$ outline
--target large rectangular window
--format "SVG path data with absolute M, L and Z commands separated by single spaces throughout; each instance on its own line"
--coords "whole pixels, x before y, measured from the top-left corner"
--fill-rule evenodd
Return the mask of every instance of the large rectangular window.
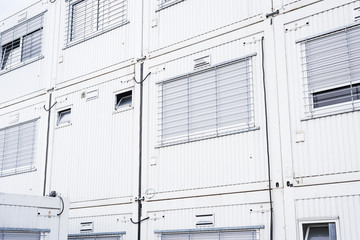
M 188 231 L 182 230 L 172 232 L 170 231 L 155 231 L 155 233 L 159 234 L 161 240 L 219 240 L 228 240 L 232 239 L 251 240 L 260 240 L 260 228 L 263 228 L 263 226 L 255 226 L 255 228 L 246 228 L 237 230 L 235 227 L 233 230 L 229 229 L 221 229 L 217 230 L 213 229 L 192 229 Z
M 76 42 L 87 39 L 127 23 L 127 0 L 70 0 L 68 4 L 67 25 L 66 33 L 67 45 L 68 45 L 72 42 Z
M 303 53 L 303 58 L 304 90 L 306 110 L 307 115 L 312 115 L 321 110 L 327 109 L 328 112 L 337 111 L 341 107 L 353 110 L 358 108 L 356 102 L 360 97 L 360 27 L 357 25 L 308 39 L 302 40 L 301 46 Z
M 0 129 L 0 177 L 34 170 L 34 157 L 35 153 L 36 131 L 36 119 L 31 121 L 12 126 L 6 128 Z
M 108 233 L 88 233 L 76 234 L 72 234 L 68 235 L 68 240 L 122 240 L 125 233 L 126 232 L 116 232 L 112 233 L 110 232 Z
M 29 231 L 25 229 L 24 230 L 16 229 L 12 230 L 10 229 L 2 230 L 0 227 L 0 240 L 39 240 L 43 239 L 41 230 L 37 231 L 31 230 L 33 231 Z
M 4 71 L 9 70 L 15 67 L 20 66 L 26 63 L 31 59 L 35 59 L 41 57 L 42 41 L 43 19 L 43 14 L 42 14 L 33 18 L 10 29 L 0 33 L 1 56 L 0 67 L 0 71 Z
M 198 139 L 226 134 L 228 133 L 247 130 L 254 127 L 254 111 L 252 77 L 252 61 L 250 56 L 242 59 L 208 68 L 165 81 L 160 83 L 159 106 L 159 130 L 160 144 L 165 145 L 180 142 L 186 142 Z

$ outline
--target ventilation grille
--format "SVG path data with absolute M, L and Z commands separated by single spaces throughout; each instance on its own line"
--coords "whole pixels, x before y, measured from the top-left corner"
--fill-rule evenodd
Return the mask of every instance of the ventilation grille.
M 81 226 L 80 232 L 83 233 L 93 232 L 93 222 L 83 222 L 82 221 Z
M 198 69 L 210 66 L 211 62 L 210 64 L 210 55 L 206 56 L 205 56 L 194 60 L 194 70 L 198 70 Z
M 201 215 L 196 215 L 196 227 L 213 226 L 214 226 L 214 214 L 199 214 Z
M 357 1 L 355 5 L 354 12 L 354 20 L 355 22 L 359 22 L 360 20 L 360 1 Z

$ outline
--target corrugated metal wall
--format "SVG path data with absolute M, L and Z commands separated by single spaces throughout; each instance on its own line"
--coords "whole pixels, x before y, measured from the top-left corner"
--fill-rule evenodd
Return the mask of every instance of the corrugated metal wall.
M 266 191 L 261 193 L 245 194 L 237 194 L 230 196 L 217 196 L 194 199 L 183 199 L 167 201 L 166 206 L 165 203 L 146 203 L 147 213 L 150 219 L 146 221 L 147 235 L 148 239 L 158 239 L 155 231 L 167 230 L 172 231 L 187 229 L 198 229 L 199 231 L 211 228 L 251 226 L 265 226 L 260 231 L 260 239 L 268 239 L 269 217 L 269 205 L 266 201 L 267 197 Z M 213 214 L 213 226 L 196 226 L 197 220 L 195 215 Z
M 0 191 L 8 193 L 18 193 L 34 195 L 42 195 L 44 174 L 45 153 L 45 149 L 47 125 L 47 113 L 43 108 L 44 105 L 48 106 L 47 100 L 47 96 L 42 96 L 44 97 L 35 98 L 20 105 L 16 105 L 8 108 L 6 110 L 2 109 L 0 111 L 0 129 L 21 123 L 31 120 L 38 119 L 36 122 L 36 144 L 34 152 L 35 152 L 35 165 L 36 171 L 4 177 L 0 178 Z
M 147 160 L 153 157 L 157 158 L 157 166 L 148 166 L 147 187 L 155 189 L 158 193 L 165 192 L 243 184 L 266 181 L 267 177 L 265 136 L 264 135 L 264 115 L 261 70 L 261 47 L 260 43 L 261 35 L 253 35 L 248 38 L 254 41 L 244 44 L 244 39 L 227 42 L 204 50 L 180 57 L 158 65 L 166 69 L 151 75 L 147 96 L 149 100 L 145 106 L 150 113 L 148 121 L 149 135 L 147 141 L 149 145 Z M 252 61 L 252 68 L 254 92 L 255 126 L 261 129 L 252 131 L 188 143 L 165 147 L 156 148 L 158 144 L 159 116 L 158 112 L 160 111 L 158 103 L 159 86 L 155 82 L 193 71 L 194 65 L 194 59 L 207 55 L 211 55 L 211 65 L 235 59 L 253 53 L 257 54 Z M 155 69 L 158 67 L 154 66 L 149 68 Z
M 96 72 L 132 59 L 136 59 L 138 52 L 138 46 L 140 38 L 136 37 L 138 34 L 137 25 L 140 20 L 136 17 L 139 6 L 133 1 L 127 1 L 128 8 L 128 12 L 127 16 L 129 23 L 118 27 L 102 34 L 70 47 L 65 47 L 66 41 L 66 37 L 67 25 L 65 17 L 68 11 L 67 2 L 63 2 L 63 8 L 61 16 L 61 21 L 62 21 L 60 33 L 61 42 L 59 52 L 59 58 L 63 59 L 59 66 L 59 72 L 56 85 L 69 82 L 72 83 L 77 82 L 77 78 L 91 73 Z
M 297 219 L 299 220 L 303 219 L 308 220 L 324 219 L 322 220 L 331 219 L 338 219 L 339 229 L 341 231 L 337 233 L 339 239 L 358 239 L 360 233 L 358 225 L 360 220 L 360 195 L 346 195 L 348 196 L 326 197 L 319 198 L 301 199 L 297 199 L 295 203 L 296 205 L 296 211 Z
M 223 27 L 258 16 L 265 12 L 270 11 L 270 1 L 252 0 L 228 0 L 225 2 L 214 0 L 203 0 L 193 1 L 185 0 L 178 3 L 167 8 L 159 10 L 159 1 L 151 1 L 150 12 L 150 19 L 152 26 L 150 29 L 149 48 L 150 52 L 202 35 Z
M 48 55 L 48 58 L 40 58 L 40 59 L 15 69 L 7 71 L 2 71 L 0 78 L 1 85 L 0 92 L 0 106 L 12 100 L 25 96 L 25 98 L 33 97 L 43 93 L 43 90 L 47 88 L 50 70 L 47 67 L 51 60 L 51 57 L 49 57 L 50 51 L 48 51 L 48 45 L 50 45 L 49 39 L 52 34 L 53 30 L 51 27 L 51 22 L 52 20 L 47 11 L 47 6 L 38 1 L 28 8 L 21 11 L 16 14 L 9 17 L 0 23 L 0 32 L 7 30 L 18 24 L 19 18 L 25 14 L 27 20 L 39 14 L 45 12 L 43 25 L 42 56 Z
M 303 18 L 285 25 L 285 31 L 288 81 L 289 101 L 289 111 L 290 111 L 294 174 L 298 177 L 315 176 L 330 174 L 336 174 L 350 172 L 358 172 L 360 169 L 358 158 L 360 151 L 354 144 L 360 141 L 360 130 L 358 126 L 359 112 L 346 113 L 337 115 L 332 115 L 320 118 L 305 120 L 304 85 L 302 72 L 301 51 L 301 46 L 295 41 L 311 36 L 323 33 L 341 27 L 351 24 L 354 20 L 352 13 L 355 6 L 355 2 L 353 2 Z M 304 133 L 305 141 L 296 143 L 296 132 Z
M 51 173 L 52 172 L 51 189 L 56 189 L 70 198 L 71 202 L 127 197 L 132 195 L 133 189 L 135 186 L 132 181 L 132 177 L 134 165 L 134 122 L 136 122 L 133 108 L 118 112 L 114 110 L 115 102 L 115 92 L 133 88 L 133 81 L 128 82 L 129 77 L 113 79 L 107 82 L 82 89 L 75 89 L 67 94 L 56 97 L 57 104 L 56 107 L 57 111 L 71 107 L 71 124 L 63 126 L 55 126 L 54 132 Z M 98 90 L 98 98 L 89 101 L 81 97 L 82 92 L 92 91 L 93 90 Z M 56 120 L 55 117 L 53 120 L 55 125 Z

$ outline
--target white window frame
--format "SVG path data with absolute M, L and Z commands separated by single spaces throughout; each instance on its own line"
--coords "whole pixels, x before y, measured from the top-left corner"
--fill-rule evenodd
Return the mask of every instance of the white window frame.
M 315 227 L 320 227 L 320 225 L 327 225 L 330 223 L 334 223 L 335 225 L 336 236 L 336 240 L 341 240 L 340 237 L 339 219 L 335 217 L 333 218 L 322 218 L 306 219 L 302 219 L 298 220 L 299 232 L 298 240 L 304 240 L 304 231 L 307 231 L 307 229 L 304 229 L 304 226 L 307 225 Z
M 111 238 L 109 237 L 115 238 L 116 236 L 117 240 L 123 240 L 126 233 L 125 231 L 122 232 L 109 232 L 91 233 L 72 234 L 69 234 L 68 236 L 68 240 L 80 240 L 84 239 L 88 240 L 91 238 L 93 238 L 93 240 L 101 240 L 104 238 Z
M 349 83 L 336 84 L 315 90 L 312 90 L 309 85 L 307 64 L 308 66 L 307 57 L 308 57 L 307 53 L 306 44 L 311 41 L 315 41 L 325 39 L 334 35 L 343 33 L 346 34 L 353 30 L 360 29 L 360 24 L 356 23 L 343 27 L 319 34 L 302 39 L 296 41 L 302 54 L 302 60 L 303 84 L 303 93 L 304 113 L 302 120 L 305 120 L 347 112 L 351 112 L 356 110 L 360 110 L 360 100 L 355 98 L 359 98 L 360 94 L 352 95 L 347 95 L 343 98 L 351 98 L 351 100 L 337 103 L 330 103 L 324 106 L 315 107 L 315 104 L 321 104 L 321 102 L 315 103 L 314 98 L 315 94 L 319 94 L 323 93 L 332 92 L 332 94 L 340 94 L 341 88 L 349 87 L 350 93 L 360 87 L 360 81 L 354 81 L 351 77 L 348 82 Z M 336 97 L 326 101 L 336 101 Z M 346 44 L 347 49 L 349 49 L 348 41 Z M 350 88 L 351 85 L 354 88 Z
M 159 110 L 158 131 L 158 143 L 157 148 L 172 145 L 191 142 L 216 137 L 250 131 L 259 129 L 259 127 L 255 126 L 254 93 L 253 83 L 254 79 L 253 75 L 253 58 L 257 53 L 253 53 L 240 58 L 218 64 L 199 70 L 194 71 L 187 74 L 182 75 L 161 81 L 157 82 L 157 85 L 159 85 Z M 186 136 L 186 134 L 176 136 L 169 140 L 164 139 L 164 133 L 163 106 L 163 87 L 166 83 L 170 82 L 175 82 L 191 76 L 195 76 L 204 72 L 215 70 L 215 77 L 217 83 L 217 71 L 223 67 L 230 66 L 237 63 L 247 61 L 247 66 L 249 70 L 247 78 L 248 78 L 248 99 L 249 103 L 248 106 L 250 110 L 248 117 L 248 121 L 244 121 L 234 125 L 230 124 L 230 125 L 224 127 L 220 127 L 216 124 L 217 125 L 216 129 L 206 130 L 195 133 L 188 132 Z M 218 100 L 218 92 L 215 96 L 217 102 Z M 218 87 L 216 87 L 216 92 L 218 91 Z M 187 91 L 190 91 L 189 87 Z M 217 122 L 218 115 L 216 120 Z
M 36 171 L 35 163 L 37 136 L 37 122 L 38 118 L 32 120 L 23 122 L 9 126 L 5 128 L 0 129 L 0 144 L 2 144 L 0 154 L 1 154 L 0 159 L 0 177 L 4 177 L 12 175 L 20 174 L 29 172 Z M 8 149 L 9 152 L 8 145 L 10 140 L 6 138 L 9 132 L 13 133 L 17 130 L 17 139 L 18 139 L 16 143 L 11 143 L 12 145 L 17 144 L 16 151 L 15 167 L 3 169 L 3 164 L 5 160 L 5 154 Z M 25 151 L 31 151 L 25 156 L 31 155 L 30 160 L 28 165 L 18 166 L 18 162 L 24 159 L 19 160 L 19 156 L 23 156 L 25 154 L 20 152 L 24 150 L 19 149 L 19 145 L 24 145 L 25 148 L 28 148 L 20 141 L 29 141 L 25 139 L 21 140 L 21 137 L 25 138 L 29 138 L 29 135 L 33 140 L 31 143 L 31 148 Z M 25 134 L 25 136 L 21 135 L 21 127 L 27 124 L 32 124 L 33 126 L 32 135 Z M 11 157 L 7 157 L 8 159 Z M 18 130 L 15 129 L 18 128 Z
M 114 113 L 122 112 L 128 110 L 133 109 L 134 103 L 134 89 L 132 88 L 128 88 L 118 91 L 114 92 Z M 131 92 L 131 104 L 125 105 L 116 106 L 118 105 L 117 99 L 117 96 L 121 94 L 122 94 L 127 92 Z
M 42 51 L 43 47 L 43 36 L 44 16 L 45 12 L 37 15 L 11 28 L 0 33 L 0 75 L 8 72 L 17 68 L 33 62 L 43 58 Z M 31 24 L 36 21 L 40 21 L 41 26 L 35 29 L 29 31 L 27 26 L 26 31 L 21 35 L 20 35 L 15 38 L 13 37 L 12 41 L 5 43 L 7 44 L 2 44 L 2 37 L 5 35 L 23 27 L 24 25 Z M 37 32 L 40 31 L 38 38 L 35 43 L 35 45 L 32 44 L 35 42 L 31 42 L 29 49 L 24 49 L 24 39 Z M 19 41 L 19 46 L 11 49 L 6 62 L 4 62 L 4 53 L 2 47 L 11 44 L 16 41 Z M 33 46 L 38 47 L 39 44 L 40 49 L 35 49 L 35 53 L 24 53 L 29 50 L 33 52 Z M 12 56 L 16 54 L 19 56 Z M 12 58 L 9 60 L 8 58 Z
M 65 48 L 81 43 L 92 38 L 100 35 L 129 23 L 128 16 L 128 0 L 117 0 L 121 3 L 118 4 L 124 3 L 120 7 L 118 6 L 113 7 L 119 10 L 121 15 L 111 16 L 112 20 L 105 21 L 105 19 L 109 19 L 111 18 L 100 10 L 105 7 L 99 4 L 106 2 L 110 5 L 111 0 L 66 0 L 68 6 L 66 20 L 65 41 Z M 87 2 L 93 2 L 96 6 L 96 14 L 93 9 L 90 18 L 90 20 L 84 19 L 85 24 L 84 34 L 74 39 L 72 35 L 73 29 L 72 27 L 74 19 L 73 18 L 73 6 L 81 2 L 85 2 L 85 4 L 92 4 Z M 95 21 L 94 26 L 88 27 L 87 23 Z M 110 22 L 115 20 L 113 19 L 122 19 L 112 23 Z M 90 29 L 90 33 L 86 31 Z M 99 25 L 104 24 L 101 26 Z
M 158 9 L 155 11 L 157 12 L 172 6 L 184 1 L 186 0 L 158 0 L 159 4 L 158 2 Z
M 41 229 L 23 228 L 0 228 L 0 236 L 5 233 L 22 233 L 27 234 L 25 233 L 32 234 L 39 234 L 39 239 L 37 240 L 45 240 L 50 231 L 50 229 Z M 22 239 L 25 240 L 27 240 L 27 238 Z M 2 238 L 0 238 L 0 239 L 4 239 Z
M 217 234 L 218 239 L 221 240 L 221 235 L 222 233 L 237 232 L 251 232 L 252 238 L 253 240 L 257 240 L 261 239 L 261 230 L 265 228 L 265 226 L 263 225 L 255 225 L 257 226 L 235 227 L 229 227 L 211 228 L 205 227 L 201 229 L 192 229 L 170 230 L 158 230 L 154 232 L 156 235 L 158 240 L 162 240 L 164 235 L 165 236 L 173 236 L 178 234 L 181 235 L 185 235 L 187 239 L 188 240 L 192 240 L 191 235 L 194 234 L 207 234 L 205 233 Z
M 58 127 L 62 126 L 60 127 L 71 125 L 72 123 L 71 116 L 72 118 L 72 107 L 63 107 L 65 108 L 58 109 L 57 112 L 57 119 L 56 124 Z M 70 115 L 69 120 L 65 121 L 62 121 L 62 117 L 63 113 L 70 113 Z

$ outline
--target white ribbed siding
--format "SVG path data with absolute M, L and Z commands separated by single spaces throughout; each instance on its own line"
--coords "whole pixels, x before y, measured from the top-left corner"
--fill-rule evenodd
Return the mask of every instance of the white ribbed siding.
M 136 18 L 139 6 L 134 1 L 128 0 L 127 2 L 128 10 L 127 19 L 129 23 L 118 27 L 112 30 L 88 39 L 73 46 L 65 47 L 66 39 L 67 24 L 65 19 L 68 11 L 67 2 L 63 1 L 63 10 L 61 16 L 60 43 L 59 55 L 57 60 L 61 59 L 59 66 L 59 73 L 56 81 L 56 85 L 63 84 L 72 84 L 77 82 L 79 77 L 103 70 L 109 67 L 120 64 L 129 60 L 136 58 L 139 47 L 140 36 L 136 30 L 138 18 Z
M 57 103 L 56 107 L 57 111 L 71 106 L 71 125 L 56 126 L 56 112 L 53 116 L 54 130 L 51 175 L 51 184 L 50 189 L 54 189 L 66 196 L 73 202 L 127 197 L 131 196 L 135 186 L 132 178 L 135 160 L 133 162 L 135 155 L 133 150 L 134 144 L 134 125 L 136 121 L 133 108 L 118 112 L 114 112 L 115 97 L 114 92 L 133 88 L 133 81 L 128 81 L 132 76 L 112 79 L 106 82 L 80 89 L 73 88 L 71 92 L 64 94 L 70 90 L 64 90 L 56 99 Z M 85 91 L 98 90 L 98 98 L 88 101 L 80 95 Z
M 170 7 L 157 11 L 159 9 L 158 5 L 160 1 L 152 0 L 150 8 L 150 23 L 157 25 L 155 26 L 150 26 L 149 41 L 149 51 L 151 52 L 210 32 L 245 20 L 259 16 L 265 12 L 270 11 L 271 1 L 253 0 L 245 0 L 241 1 L 237 0 L 227 0 L 226 2 L 214 0 L 200 0 L 194 1 L 188 0 L 182 1 Z
M 340 230 L 337 234 L 338 239 L 359 239 L 360 235 L 359 225 L 360 223 L 360 195 L 356 194 L 357 195 L 349 195 L 333 197 L 310 198 L 308 199 L 297 199 L 295 202 L 296 210 L 296 216 L 297 220 L 302 220 L 306 221 L 313 220 L 322 220 L 326 221 L 326 219 L 330 220 L 330 221 L 335 219 L 338 220 L 337 224 L 339 224 L 338 229 Z
M 147 86 L 148 90 L 145 97 L 145 107 L 149 114 L 149 118 L 146 122 L 149 127 L 148 132 L 149 136 L 146 140 L 148 144 L 148 154 L 146 158 L 148 165 L 148 171 L 146 183 L 147 188 L 153 189 L 158 193 L 172 192 L 177 191 L 235 185 L 267 181 L 266 148 L 264 126 L 264 114 L 261 69 L 261 35 L 252 35 L 245 39 L 240 39 L 230 42 L 226 42 L 198 52 L 193 52 L 187 55 L 150 67 L 150 71 L 154 72 L 151 76 Z M 204 140 L 165 147 L 156 148 L 158 144 L 159 111 L 158 100 L 159 86 L 156 82 L 193 71 L 194 64 L 193 60 L 206 55 L 211 55 L 211 61 L 213 65 L 245 56 L 254 53 L 258 54 L 252 58 L 252 67 L 254 96 L 255 126 L 261 129 L 252 131 Z M 158 160 L 155 166 L 150 166 L 149 160 L 154 157 Z M 161 69 L 157 73 L 156 69 Z
M 93 222 L 93 233 L 116 232 L 126 232 L 123 239 L 130 240 L 136 238 L 136 234 L 137 226 L 131 223 L 130 219 L 132 216 L 132 211 L 134 208 L 130 205 L 126 204 L 124 205 L 105 206 L 94 208 L 89 208 L 71 209 L 69 216 L 69 234 L 80 234 L 81 224 L 83 222 Z
M 53 32 L 51 23 L 52 19 L 49 15 L 48 6 L 41 3 L 41 1 L 36 1 L 38 2 L 25 9 L 1 21 L 0 33 L 18 25 L 19 15 L 26 14 L 27 20 L 44 12 L 42 44 L 42 55 L 44 58 L 37 59 L 35 58 L 30 60 L 28 64 L 20 66 L 8 71 L 1 71 L 0 78 L 1 87 L 0 88 L 0 105 L 21 97 L 33 97 L 37 95 L 47 88 L 48 84 L 47 82 L 50 70 L 48 66 L 51 60 L 51 53 L 48 46 L 51 45 L 50 39 Z
M 36 144 L 34 152 L 35 154 L 34 158 L 36 171 L 23 173 L 23 174 L 12 175 L 0 178 L 0 192 L 21 194 L 38 195 L 42 195 L 44 174 L 46 137 L 47 127 L 47 113 L 43 108 L 44 105 L 48 106 L 47 102 L 48 98 L 47 96 L 43 96 L 31 100 L 5 109 L 0 110 L 0 129 L 13 125 L 32 120 L 37 119 L 36 124 L 36 139 L 35 144 Z M 14 116 L 18 116 L 19 121 L 13 122 Z
M 360 141 L 360 129 L 358 124 L 360 116 L 360 112 L 354 112 L 346 113 L 302 121 L 305 117 L 305 112 L 303 80 L 301 65 L 301 59 L 300 44 L 294 43 L 298 40 L 352 24 L 354 19 L 352 14 L 355 6 L 355 2 L 353 2 L 303 18 L 285 25 L 286 56 L 289 98 L 289 107 L 291 126 L 291 130 L 293 158 L 293 169 L 295 177 L 317 176 L 322 175 L 355 172 L 360 171 L 360 164 L 358 160 L 360 155 L 360 150 L 355 144 Z M 305 142 L 295 143 L 296 132 L 303 132 L 305 137 Z
M 155 231 L 160 231 L 164 230 L 171 231 L 190 229 L 197 229 L 200 231 L 210 228 L 235 227 L 256 226 L 265 226 L 260 231 L 260 240 L 268 239 L 270 218 L 269 205 L 266 201 L 268 196 L 266 192 L 257 193 L 239 194 L 224 196 L 220 196 L 206 197 L 194 199 L 185 199 L 170 201 L 163 203 L 147 203 L 143 206 L 148 209 L 147 216 L 150 218 L 144 224 L 144 228 L 148 230 L 146 239 L 159 239 Z M 196 227 L 196 215 L 213 214 L 214 225 L 205 227 Z

